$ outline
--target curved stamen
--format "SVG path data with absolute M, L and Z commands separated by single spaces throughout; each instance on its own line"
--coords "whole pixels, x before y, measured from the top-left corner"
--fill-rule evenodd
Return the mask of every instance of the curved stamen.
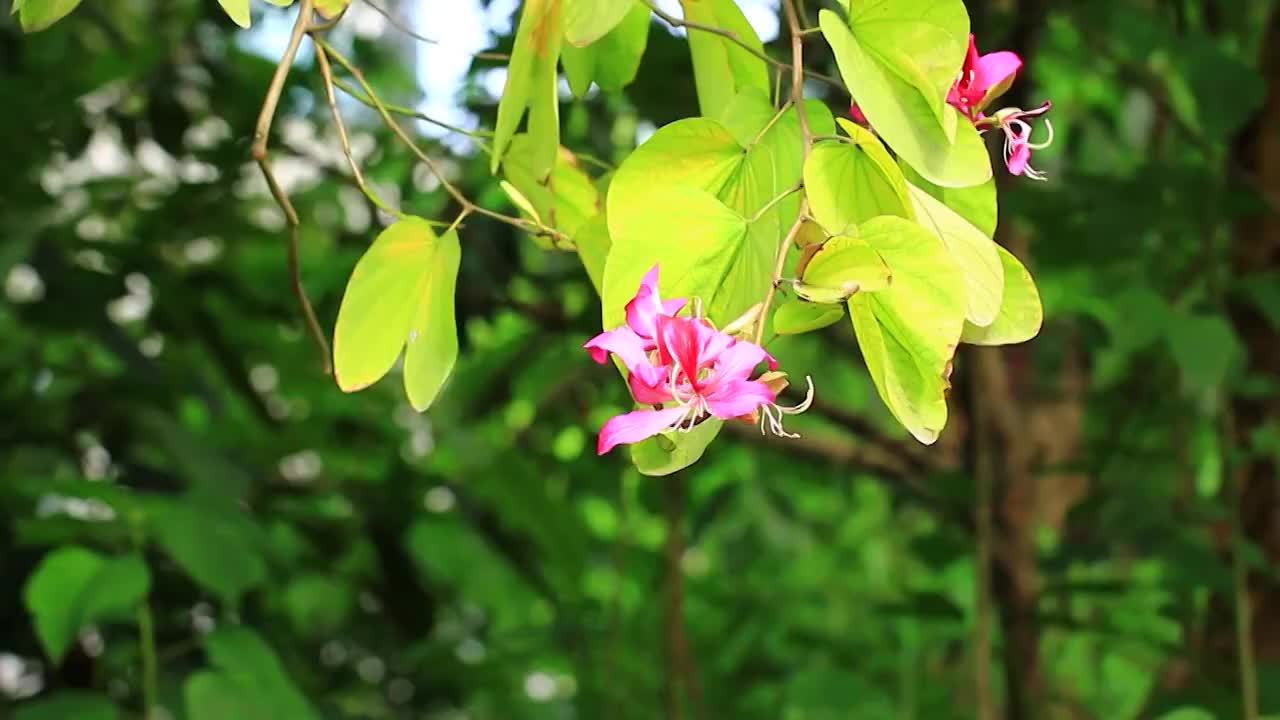
M 1044 124 L 1048 132 L 1048 137 L 1043 141 L 1039 143 L 1032 143 L 1028 134 L 1028 147 L 1035 149 L 1042 149 L 1048 147 L 1052 142 L 1054 138 L 1054 132 L 1052 124 L 1050 120 L 1046 118 Z

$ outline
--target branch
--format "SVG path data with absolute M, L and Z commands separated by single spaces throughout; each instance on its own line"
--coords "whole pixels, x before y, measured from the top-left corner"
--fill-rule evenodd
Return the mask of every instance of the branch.
M 455 225 L 472 213 L 479 214 L 532 233 L 550 237 L 558 244 L 571 240 L 556 229 L 487 209 L 472 202 L 450 181 L 432 158 L 421 149 L 392 115 L 358 67 L 326 41 L 314 36 L 313 41 L 352 75 L 373 104 L 385 124 L 420 161 L 424 163 L 446 191 L 463 208 Z
M 301 0 L 298 17 L 293 28 L 286 48 L 276 66 L 259 114 L 251 147 L 251 155 L 258 164 L 273 197 L 285 215 L 288 227 L 287 244 L 287 263 L 293 291 L 298 302 L 308 331 L 322 354 L 322 366 L 325 374 L 332 374 L 331 355 L 327 339 L 302 284 L 298 256 L 298 230 L 300 223 L 298 214 L 275 176 L 267 154 L 267 145 L 271 127 L 288 73 L 313 14 L 314 0 Z
M 754 56 L 779 69 L 794 70 L 792 65 L 773 58 L 763 51 L 752 46 L 745 41 L 734 31 L 719 27 L 676 17 L 662 10 L 651 0 L 643 0 L 653 13 L 670 25 L 720 36 L 734 43 Z M 813 71 L 803 71 L 803 74 L 825 83 L 839 90 L 843 90 L 844 86 L 838 78 Z
M 437 119 L 419 111 L 406 107 L 389 103 L 384 103 L 384 107 L 391 113 L 420 120 L 452 132 L 472 138 L 488 155 L 491 151 L 481 138 L 493 135 L 492 131 L 478 130 L 469 130 Z M 374 101 L 341 78 L 333 78 L 333 84 L 354 99 L 371 108 L 376 110 L 377 106 Z
M 407 23 L 395 16 L 386 9 L 371 0 L 365 0 L 365 4 L 381 15 L 396 29 L 412 38 L 421 42 L 442 47 L 447 47 L 437 40 L 420 34 L 411 28 Z M 505 53 L 485 52 L 469 53 L 475 58 L 505 61 L 510 60 L 510 55 Z

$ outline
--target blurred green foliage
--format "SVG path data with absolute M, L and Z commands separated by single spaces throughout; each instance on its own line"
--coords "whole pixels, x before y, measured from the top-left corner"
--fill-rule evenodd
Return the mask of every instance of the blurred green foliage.
M 592 364 L 579 345 L 599 328 L 597 295 L 577 259 L 477 215 L 465 221 L 457 304 L 461 356 L 431 411 L 413 412 L 396 378 L 349 396 L 323 374 L 288 289 L 283 220 L 248 158 L 252 128 L 275 61 L 246 49 L 216 3 L 197 0 L 90 2 L 47 31 L 24 37 L 15 19 L 0 21 L 0 88 L 6 179 L 0 192 L 0 403 L 0 683 L 5 713 L 21 720 L 140 718 L 146 694 L 179 718 L 976 718 L 974 631 L 980 613 L 992 623 L 992 698 L 1002 718 L 1242 718 L 1233 606 L 1250 606 L 1261 713 L 1280 713 L 1280 588 L 1276 464 L 1279 460 L 1280 168 L 1275 167 L 1280 38 L 1270 0 L 969 1 L 979 45 L 1023 53 L 1022 107 L 1051 97 L 1059 141 L 1043 155 L 1049 183 L 1001 182 L 1000 239 L 1035 273 L 1047 313 L 1043 333 L 1024 347 L 962 351 L 953 374 L 952 421 L 935 447 L 920 448 L 881 406 L 845 322 L 770 345 L 793 377 L 814 376 L 820 401 L 794 424 L 802 439 L 767 443 L 751 427 L 727 427 L 699 465 L 669 479 L 641 478 L 623 451 L 596 458 L 594 432 L 631 402 L 613 369 Z M 282 102 L 271 144 L 301 218 L 302 277 L 324 325 L 331 330 L 348 274 L 386 220 L 351 185 L 306 46 Z M 687 42 L 655 21 L 636 82 L 621 93 L 589 93 L 560 107 L 563 144 L 612 165 L 634 147 L 637 130 L 698 113 Z M 420 217 L 451 218 L 458 208 L 370 112 L 343 105 L 371 182 Z M 412 41 L 386 25 L 379 36 L 353 33 L 345 24 L 331 35 L 390 102 L 418 101 Z M 480 205 L 512 211 L 483 154 L 458 136 L 423 142 Z M 994 525 L 991 608 L 976 606 L 978 479 L 989 481 Z M 492 129 L 496 104 L 482 80 L 499 61 L 477 58 L 459 100 Z M 809 90 L 841 116 L 849 99 L 820 85 Z M 1239 508 L 1246 538 L 1232 567 L 1230 533 Z M 814 36 L 812 64 L 834 71 L 828 49 Z M 785 37 L 766 49 L 785 58 Z

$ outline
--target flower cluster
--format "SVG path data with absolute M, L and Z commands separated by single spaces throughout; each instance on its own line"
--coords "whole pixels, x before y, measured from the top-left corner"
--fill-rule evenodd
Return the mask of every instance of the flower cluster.
M 635 297 L 626 305 L 626 324 L 599 334 L 584 345 L 596 362 L 607 363 L 610 353 L 620 359 L 628 371 L 628 385 L 636 403 L 650 407 L 615 416 L 604 425 L 599 433 L 597 451 L 602 455 L 619 444 L 634 443 L 668 430 L 688 431 L 709 417 L 759 422 L 763 433 L 767 429 L 780 436 L 795 437 L 782 429 L 781 416 L 805 411 L 812 399 L 812 384 L 805 402 L 795 407 L 780 407 L 774 401 L 786 385 L 785 374 L 777 372 L 777 362 L 760 346 L 717 330 L 703 317 L 677 315 L 688 303 L 683 299 L 662 300 L 658 291 L 658 266 L 654 266 L 643 278 Z M 770 371 L 753 377 L 758 366 L 765 362 Z
M 1001 51 L 979 55 L 974 37 L 970 35 L 969 47 L 960 73 L 947 95 L 947 102 L 959 110 L 982 132 L 997 127 L 1005 133 L 1004 154 L 1006 165 L 1010 173 L 1038 180 L 1046 179 L 1044 174 L 1030 166 L 1031 151 L 1046 148 L 1053 140 L 1053 126 L 1046 117 L 1047 140 L 1037 143 L 1031 142 L 1032 129 L 1027 120 L 1048 112 L 1052 105 L 1048 101 L 1034 109 L 1006 108 L 989 115 L 984 113 L 985 108 L 1009 89 L 1022 65 L 1022 60 L 1015 52 Z M 856 103 L 850 106 L 850 116 L 860 124 L 869 125 L 865 116 Z

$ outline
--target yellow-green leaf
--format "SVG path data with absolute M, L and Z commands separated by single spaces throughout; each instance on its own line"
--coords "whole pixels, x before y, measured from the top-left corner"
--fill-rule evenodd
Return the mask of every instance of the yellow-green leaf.
M 893 283 L 886 289 L 873 293 L 857 293 L 848 300 L 849 312 L 866 365 L 881 398 L 894 416 L 923 444 L 934 443 L 947 420 L 946 392 L 948 388 L 951 363 L 964 321 L 964 282 L 958 266 L 935 236 L 917 224 L 901 218 L 886 216 L 873 219 L 861 226 L 861 238 L 875 248 L 893 270 Z
M 599 192 L 588 175 L 582 170 L 573 154 L 565 148 L 559 148 L 554 168 L 550 176 L 541 179 L 538 175 L 541 149 L 532 136 L 522 133 L 514 137 L 502 165 L 502 172 L 506 179 L 529 206 L 520 208 L 538 221 L 569 236 L 576 234 L 584 222 L 600 212 L 602 204 Z M 513 196 L 513 202 L 520 206 L 521 200 Z
M 605 214 L 599 214 L 585 223 L 573 237 L 579 257 L 597 293 L 602 293 L 604 269 L 611 245 Z
M 966 304 L 966 319 L 974 325 L 987 326 L 994 320 L 1000 308 L 1004 283 L 1003 268 L 995 243 L 979 229 L 922 189 L 909 185 L 908 188 L 918 222 L 941 240 L 961 269 L 965 282 Z
M 859 126 L 840 120 L 840 125 L 850 133 L 851 142 L 831 140 L 818 143 L 812 148 L 804 168 L 805 187 L 812 217 L 830 234 L 850 233 L 857 224 L 879 215 L 894 215 L 912 219 L 912 207 L 902 173 L 876 137 Z
M 872 292 L 882 290 L 890 285 L 892 276 L 891 269 L 877 251 L 862 237 L 834 236 L 825 242 L 806 267 L 803 277 L 804 286 L 830 291 L 833 296 L 824 299 L 811 293 L 807 294 L 798 285 L 797 290 L 807 299 L 819 302 L 838 303 L 859 292 Z
M 944 120 L 940 123 L 933 103 L 917 87 L 886 67 L 861 45 L 848 25 L 832 11 L 822 10 L 819 16 L 822 31 L 833 51 L 842 77 L 860 108 L 876 131 L 898 155 L 930 181 L 942 186 L 959 187 L 981 184 L 992 176 L 989 155 L 979 135 L 970 122 L 950 106 L 940 109 Z M 951 121 L 956 123 L 953 138 L 945 131 Z
M 723 427 L 723 421 L 713 417 L 698 425 L 688 432 L 671 431 L 652 437 L 630 446 L 631 459 L 640 473 L 649 476 L 665 476 L 685 468 L 698 461 Z
M 250 0 L 217 0 L 230 19 L 242 28 L 246 28 L 250 27 L 251 18 L 250 11 Z
M 738 92 L 754 88 L 767 98 L 770 91 L 768 66 L 764 61 L 737 44 L 719 35 L 694 30 L 687 33 L 694 70 L 694 78 L 701 114 L 707 117 L 719 117 Z M 688 21 L 725 29 L 735 33 L 742 42 L 763 53 L 763 44 L 734 0 L 682 0 L 684 17 Z
M 334 335 L 335 376 L 341 389 L 349 393 L 367 387 L 386 375 L 405 346 L 404 381 L 410 403 L 420 411 L 430 406 L 453 367 L 459 352 L 453 299 L 460 258 L 459 239 L 453 229 L 438 238 L 425 220 L 408 216 L 384 230 L 354 268 L 340 308 Z
M 609 92 L 620 91 L 634 80 L 647 45 L 650 26 L 650 9 L 641 2 L 636 1 L 620 23 L 597 41 L 585 47 L 577 47 L 569 43 L 562 47 L 561 61 L 571 89 L 577 97 L 584 97 L 593 81 L 603 90 Z
M 559 144 L 557 73 L 562 37 L 561 24 L 561 0 L 527 0 L 523 6 L 496 122 L 490 171 L 496 173 L 525 111 L 529 110 L 528 133 L 534 141 L 535 154 L 532 159 L 532 166 L 537 178 L 542 181 L 553 169 Z
M 998 220 L 997 194 L 994 177 L 980 184 L 966 187 L 942 187 L 931 182 L 923 177 L 905 162 L 900 162 L 899 166 L 907 182 L 925 191 L 977 227 L 988 237 L 994 237 Z
M 623 18 L 634 6 L 634 0 L 564 0 L 564 31 L 566 39 L 574 46 L 584 47 L 596 41 L 616 27 Z
M 1023 342 L 1036 336 L 1041 328 L 1043 317 L 1043 310 L 1037 289 L 1027 269 L 1015 256 L 1003 247 L 996 246 L 1003 268 L 1003 297 L 999 312 L 992 323 L 983 328 L 966 322 L 961 337 L 962 342 L 978 345 L 1002 345 Z
M 20 24 L 24 32 L 31 33 L 46 29 L 70 13 L 80 4 L 81 0 L 23 0 L 14 4 L 13 9 L 18 13 Z
M 343 12 L 352 0 L 316 0 L 315 5 L 315 10 L 323 17 L 329 18 L 334 17 Z M 292 2 L 295 0 L 286 0 Z
M 844 307 L 839 304 L 821 304 L 797 300 L 790 300 L 778 306 L 773 316 L 773 330 L 777 335 L 799 334 L 809 332 L 826 327 L 840 320 L 844 315 Z

